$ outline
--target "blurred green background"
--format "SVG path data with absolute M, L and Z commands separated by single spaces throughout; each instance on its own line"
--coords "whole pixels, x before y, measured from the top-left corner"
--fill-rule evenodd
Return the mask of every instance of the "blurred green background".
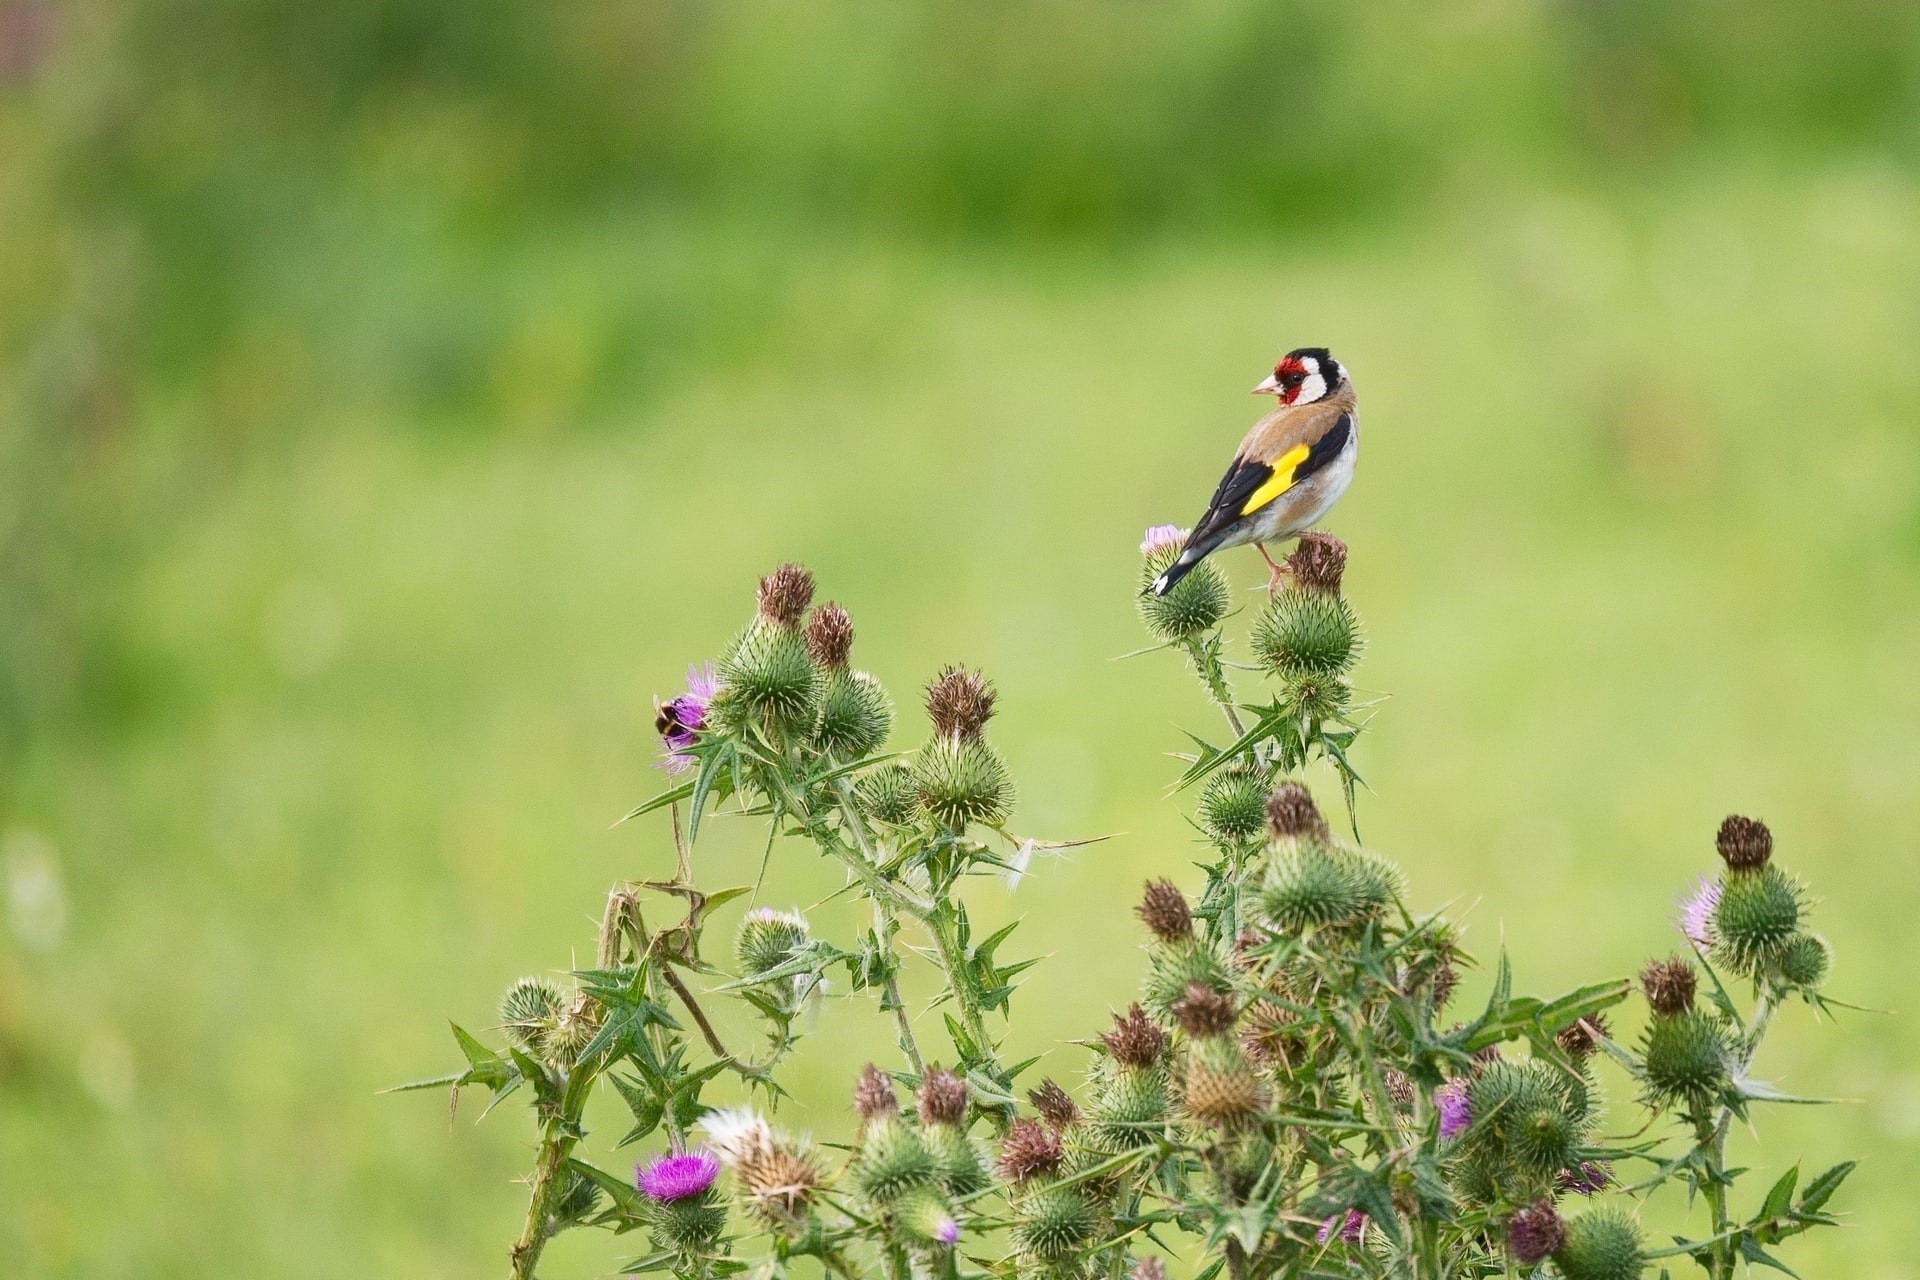
M 445 1017 L 483 1028 L 506 981 L 584 955 L 605 887 L 671 865 L 660 823 L 608 824 L 658 785 L 650 705 L 747 615 L 757 573 L 803 559 L 861 626 L 857 654 L 903 701 L 942 662 L 983 664 L 1004 693 L 996 733 L 1024 786 L 1019 826 L 1044 836 L 1119 834 L 972 899 L 983 923 L 1024 916 L 1013 953 L 1046 954 L 1016 1002 L 1026 1046 L 1064 1075 L 1138 970 L 1128 904 L 1149 872 L 1194 884 L 1192 835 L 1164 796 L 1181 727 L 1214 725 L 1174 659 L 1109 660 L 1143 642 L 1130 603 L 1141 526 L 1193 519 L 1256 405 L 1245 391 L 1286 347 L 1328 344 L 1355 372 L 1367 433 L 1358 483 L 1329 524 L 1355 548 L 1348 588 L 1371 628 L 1362 683 L 1394 695 L 1360 748 L 1365 835 L 1408 867 L 1418 903 L 1459 902 L 1483 957 L 1505 942 L 1532 991 L 1622 973 L 1674 942 L 1670 910 L 1730 809 L 1766 816 L 1840 950 L 1834 994 L 1879 1009 L 1910 1004 L 1920 777 L 1920 8 L 1893 0 L 1276 3 L 533 3 L 529 0 L 0 0 L 0 1259 L 24 1277 L 463 1276 L 499 1271 L 522 1206 L 525 1117 L 373 1091 L 453 1064 Z M 1920 1278 L 1910 1192 L 1920 1181 L 1920 1033 L 1908 1016 L 1787 1017 L 1764 1074 L 1850 1106 L 1766 1115 L 1765 1164 L 1871 1156 L 1843 1198 L 1855 1224 L 1792 1249 L 1803 1275 Z M 849 1075 L 887 1036 L 868 1004 L 835 1002 L 796 1069 L 796 1127 L 841 1133 Z M 697 858 L 713 885 L 751 879 L 759 848 L 746 823 L 718 823 Z M 766 900 L 807 905 L 838 884 L 804 849 L 777 849 Z M 576 1232 L 550 1251 L 547 1276 L 605 1274 L 639 1243 Z M 1228 558 L 1249 603 L 1263 575 L 1245 550 Z

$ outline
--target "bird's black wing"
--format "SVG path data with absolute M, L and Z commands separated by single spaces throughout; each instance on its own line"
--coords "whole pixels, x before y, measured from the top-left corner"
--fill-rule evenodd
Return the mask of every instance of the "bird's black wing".
M 1242 517 L 1249 516 L 1328 465 L 1345 449 L 1352 433 L 1352 413 L 1342 412 L 1331 426 L 1310 444 L 1298 444 L 1280 454 L 1271 464 L 1237 457 L 1217 488 L 1205 514 L 1195 526 L 1186 546 L 1204 551 Z

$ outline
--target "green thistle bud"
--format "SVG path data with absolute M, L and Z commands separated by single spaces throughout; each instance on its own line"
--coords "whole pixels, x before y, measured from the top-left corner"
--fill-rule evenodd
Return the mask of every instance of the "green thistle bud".
M 1277 677 L 1286 680 L 1308 677 L 1339 677 L 1350 671 L 1359 657 L 1361 645 L 1358 621 L 1349 603 L 1337 593 L 1293 589 L 1274 593 L 1251 631 L 1251 646 L 1258 661 Z
M 1101 1215 L 1076 1186 L 1047 1186 L 1019 1200 L 1013 1234 L 1015 1248 L 1026 1257 L 1045 1262 L 1057 1261 L 1065 1258 L 1096 1238 L 1101 1228 Z
M 1661 1105 L 1709 1100 L 1725 1087 L 1730 1075 L 1730 1053 L 1725 1034 L 1717 1020 L 1703 1011 L 1689 1011 L 1671 1015 L 1654 1014 L 1645 1033 L 1641 1052 L 1650 1102 Z
M 1317 725 L 1333 720 L 1345 713 L 1352 693 L 1351 686 L 1339 676 L 1325 673 L 1311 673 L 1287 677 L 1281 682 L 1280 701 L 1292 720 Z
M 1223 989 L 1229 985 L 1224 966 L 1211 949 L 1197 939 L 1170 945 L 1156 945 L 1151 948 L 1143 990 L 1143 1004 L 1163 1021 L 1172 1019 L 1174 1006 L 1186 996 L 1189 985 L 1196 983 L 1212 989 Z
M 1516 1117 L 1510 1126 L 1511 1149 L 1515 1162 L 1530 1173 L 1547 1175 L 1556 1173 L 1572 1164 L 1577 1138 L 1577 1129 L 1574 1118 L 1564 1107 L 1565 1097 L 1564 1091 L 1552 1104 L 1538 1107 Z
M 1466 1112 L 1473 1120 L 1459 1140 L 1469 1174 L 1461 1190 L 1495 1188 L 1509 1200 L 1529 1200 L 1550 1189 L 1555 1177 L 1572 1162 L 1585 1128 L 1565 1089 L 1563 1073 L 1544 1061 L 1509 1062 L 1496 1060 L 1485 1065 L 1467 1084 Z
M 750 976 L 768 972 L 790 961 L 797 950 L 808 942 L 810 933 L 806 920 L 797 913 L 779 911 L 769 908 L 756 908 L 742 920 L 735 942 L 735 950 L 742 972 Z
M 1184 1106 L 1188 1115 L 1205 1123 L 1226 1127 L 1238 1125 L 1259 1113 L 1266 1105 L 1266 1091 L 1262 1080 L 1249 1064 L 1235 1042 L 1226 1038 L 1213 1038 L 1198 1043 L 1189 1059 L 1184 1092 Z
M 985 1188 L 991 1181 L 985 1158 L 978 1145 L 958 1128 L 952 1125 L 936 1124 L 922 1130 L 923 1140 L 933 1159 L 937 1177 L 953 1196 L 967 1196 Z
M 768 733 L 782 735 L 811 730 L 817 714 L 821 680 L 801 634 L 792 628 L 769 624 L 763 619 L 750 626 L 719 664 L 721 687 L 711 707 L 720 729 L 736 734 L 755 723 Z
M 549 1062 L 562 1066 L 570 1066 L 599 1032 L 601 1024 L 599 1005 L 589 997 L 576 997 L 569 1004 L 545 1038 L 545 1057 Z
M 880 765 L 864 775 L 855 787 L 856 804 L 862 814 L 873 821 L 892 826 L 901 826 L 912 822 L 917 815 L 914 768 L 906 760 L 891 760 Z
M 911 1243 L 924 1247 L 950 1246 L 958 1240 L 960 1232 L 955 1215 L 940 1193 L 930 1186 L 921 1186 L 906 1192 L 892 1207 L 892 1220 Z
M 932 1184 L 939 1173 L 934 1157 L 917 1130 L 896 1120 L 883 1120 L 868 1126 L 849 1171 L 853 1184 L 870 1203 L 883 1206 L 911 1189 Z
M 726 1211 L 716 1189 L 710 1189 L 697 1195 L 669 1201 L 647 1201 L 647 1219 L 656 1248 L 685 1253 L 702 1252 L 718 1239 L 725 1227 Z
M 1198 810 L 1199 822 L 1210 838 L 1224 847 L 1236 847 L 1251 842 L 1266 830 L 1267 781 L 1263 772 L 1253 768 L 1230 766 L 1215 773 L 1203 791 Z
M 1714 955 L 1738 973 L 1755 978 L 1777 961 L 1798 933 L 1804 895 L 1797 881 L 1771 864 L 1753 871 L 1729 871 L 1722 876 L 1719 900 L 1713 911 L 1709 931 Z
M 1824 982 L 1831 965 L 1831 947 L 1819 934 L 1807 932 L 1798 935 L 1783 949 L 1778 961 L 1778 970 L 1782 979 L 1790 985 L 1809 991 L 1819 988 Z
M 576 1175 L 567 1185 L 555 1209 L 556 1216 L 563 1222 L 578 1223 L 592 1215 L 602 1199 L 602 1191 L 598 1184 L 584 1177 Z
M 1376 857 L 1334 847 L 1306 838 L 1289 848 L 1282 848 L 1269 867 L 1257 900 L 1267 922 L 1280 933 L 1297 933 L 1309 928 L 1341 925 L 1370 918 L 1394 900 L 1399 890 L 1399 872 L 1390 864 Z
M 1177 560 L 1185 535 L 1168 525 L 1150 530 L 1142 547 L 1143 557 L 1138 604 L 1143 624 L 1156 639 L 1166 643 L 1180 643 L 1194 639 L 1217 625 L 1228 611 L 1232 597 L 1226 577 L 1212 561 L 1202 561 L 1162 596 L 1151 595 L 1150 584 Z
M 1008 769 L 995 750 L 981 737 L 946 736 L 933 739 L 921 748 L 915 764 L 915 793 L 922 811 L 945 830 L 958 832 L 975 823 L 993 826 L 1001 825 L 1012 811 L 1013 787 Z
M 1104 1142 L 1119 1150 L 1146 1145 L 1153 1141 L 1156 1126 L 1164 1125 L 1170 1105 L 1165 1075 L 1157 1069 L 1123 1069 L 1114 1072 L 1097 1093 L 1093 1108 L 1097 1129 Z
M 524 1051 L 537 1056 L 545 1054 L 548 1039 L 557 1026 L 565 1010 L 568 998 L 560 984 L 546 977 L 529 976 L 518 979 L 506 989 L 499 1002 L 498 1011 L 502 1028 L 510 1042 Z
M 819 712 L 813 734 L 813 742 L 820 750 L 845 759 L 856 759 L 871 753 L 883 744 L 892 726 L 893 708 L 884 687 L 871 675 L 842 668 L 829 671 L 824 680 L 819 701 Z
M 1551 1255 L 1564 1280 L 1638 1280 L 1646 1268 L 1638 1227 L 1622 1212 L 1615 1209 L 1594 1209 L 1581 1214 L 1567 1222 L 1565 1243 Z

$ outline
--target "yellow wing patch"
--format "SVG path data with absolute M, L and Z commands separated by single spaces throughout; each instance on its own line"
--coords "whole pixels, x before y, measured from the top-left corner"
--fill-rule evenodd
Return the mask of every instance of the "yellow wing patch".
M 1243 516 L 1249 515 L 1278 498 L 1292 486 L 1294 470 L 1310 455 L 1309 445 L 1299 444 L 1288 450 L 1273 462 L 1271 477 L 1250 495 L 1239 514 Z

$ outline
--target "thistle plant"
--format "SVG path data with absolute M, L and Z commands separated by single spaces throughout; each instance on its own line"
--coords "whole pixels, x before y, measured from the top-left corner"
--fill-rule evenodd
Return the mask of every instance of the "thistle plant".
M 1774 860 L 1772 833 L 1753 818 L 1729 817 L 1715 838 L 1722 870 L 1697 884 L 1680 912 L 1676 954 L 1552 997 L 1517 995 L 1506 955 L 1496 957 L 1483 1005 L 1456 1011 L 1462 971 L 1476 966 L 1458 920 L 1411 907 L 1399 868 L 1358 840 L 1353 750 L 1373 710 L 1352 682 L 1362 649 L 1359 616 L 1343 593 L 1346 547 L 1309 533 L 1247 629 L 1248 664 L 1228 661 L 1226 581 L 1209 562 L 1140 611 L 1157 648 L 1181 653 L 1228 728 L 1218 743 L 1196 731 L 1173 792 L 1195 829 L 1202 875 L 1190 891 L 1165 875 L 1145 884 L 1136 909 L 1145 953 L 1139 998 L 1087 1030 L 1089 1058 L 1075 1088 L 1001 1052 L 1027 961 L 1002 959 L 1012 926 L 978 939 L 956 891 L 963 877 L 1023 869 L 1040 844 L 1014 829 L 1014 780 L 987 733 L 998 695 L 983 674 L 949 665 L 925 684 L 926 737 L 904 753 L 889 752 L 895 705 L 878 679 L 851 666 L 855 627 L 844 607 L 814 604 L 812 576 L 790 564 L 761 580 L 753 618 L 656 717 L 669 785 L 627 817 L 656 819 L 672 876 L 621 883 L 608 894 L 592 966 L 514 982 L 500 1000 L 494 1044 L 455 1027 L 462 1069 L 406 1088 L 477 1086 L 527 1100 L 539 1142 L 509 1275 L 528 1280 L 555 1234 L 584 1226 L 645 1235 L 626 1271 L 694 1278 L 787 1274 L 802 1259 L 839 1277 L 1164 1280 L 1167 1255 L 1201 1278 L 1558 1276 L 1563 1280 L 1630 1280 L 1689 1259 L 1720 1280 L 1742 1262 L 1782 1267 L 1780 1243 L 1821 1224 L 1851 1162 L 1801 1182 L 1796 1166 L 1738 1209 L 1749 1176 L 1725 1163 L 1730 1125 L 1788 1097 L 1753 1074 L 1763 1039 L 1790 1004 L 1827 1011 L 1831 947 L 1807 926 L 1813 900 Z M 859 937 L 821 938 L 803 913 L 756 904 L 737 916 L 725 959 L 710 934 L 751 890 L 697 885 L 691 849 L 718 813 L 743 815 L 835 862 L 872 917 Z M 850 1081 L 846 1133 L 816 1145 L 781 1123 L 782 1068 L 813 1022 L 868 999 L 892 1027 L 893 1056 Z M 630 1111 L 631 1174 L 587 1146 L 586 1102 L 604 1086 Z M 1641 1205 L 1658 1195 L 1692 1208 L 1693 1230 L 1662 1245 L 1639 1227 Z M 899 976 L 909 962 L 938 969 L 938 1024 L 903 999 Z M 731 1001 L 760 1032 L 753 1047 L 723 1038 L 709 1008 Z M 1330 823 L 1307 780 L 1323 769 L 1336 780 L 1346 821 Z M 1163 569 L 1179 531 L 1148 531 L 1140 581 Z M 1256 695 L 1235 694 L 1236 675 L 1259 681 Z M 729 1077 L 731 1106 L 708 1100 Z

